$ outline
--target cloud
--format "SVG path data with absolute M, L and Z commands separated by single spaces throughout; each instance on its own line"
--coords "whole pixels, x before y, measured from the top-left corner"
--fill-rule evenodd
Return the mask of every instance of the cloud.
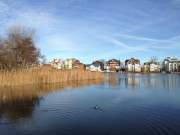
M 58 35 L 53 35 L 48 37 L 47 35 L 46 40 L 45 38 L 43 43 L 45 43 L 41 45 L 41 48 L 45 50 L 52 51 L 71 51 L 75 49 L 78 49 L 78 46 L 74 43 L 68 40 L 67 39 L 67 38 L 60 36 L 62 35 L 56 36 Z
M 0 1 L 0 14 L 1 16 L 4 12 L 9 10 L 9 8 L 7 4 L 6 4 L 2 1 Z
M 137 43 L 140 41 L 144 41 L 144 44 L 146 44 L 146 47 L 144 46 L 139 46 L 139 48 L 143 47 L 147 48 L 151 48 L 164 49 L 173 49 L 174 46 L 174 48 L 178 48 L 180 47 L 179 42 L 180 44 L 180 36 L 176 36 L 164 39 L 160 39 L 150 38 L 142 37 L 131 35 L 122 34 L 110 33 L 110 35 L 119 36 L 117 37 L 122 37 L 124 39 L 130 39 L 135 40 L 136 44 Z M 125 47 L 124 44 L 123 44 L 119 42 L 117 43 L 123 47 Z
M 8 0 L 0 0 L 0 26 L 0 32 L 4 32 L 5 29 L 12 25 L 25 25 L 36 29 L 39 36 L 38 46 L 47 54 L 47 57 L 56 57 L 54 56 L 67 57 L 76 56 L 83 59 L 84 55 L 90 60 L 101 57 L 103 58 L 114 57 L 119 57 L 119 54 L 124 54 L 123 57 L 127 57 L 135 52 L 134 54 L 141 55 L 153 55 L 160 51 L 165 55 L 169 55 L 180 48 L 179 24 L 179 8 L 174 8 L 179 2 L 179 0 L 171 0 L 167 2 L 149 1 L 138 2 L 137 0 L 133 1 L 114 1 L 113 3 L 110 1 L 94 1 L 92 2 L 88 0 L 55 0 L 51 1 L 47 0 L 40 1 Z M 104 38 L 99 38 L 100 35 Z M 174 1 L 175 6 L 172 5 Z M 147 6 L 152 8 L 147 8 Z
M 173 5 L 180 5 L 180 0 L 171 0 Z
M 152 38 L 140 37 L 131 35 L 117 34 L 113 34 L 111 35 L 116 35 L 122 37 L 130 39 L 141 40 L 146 41 L 159 42 L 169 42 L 171 41 L 165 40 L 154 39 Z
M 111 38 L 102 38 L 114 44 L 126 49 L 130 50 L 131 52 L 134 51 L 142 51 L 151 52 L 153 51 L 147 48 L 149 47 L 145 46 L 137 46 L 133 47 L 125 44 L 115 39 Z

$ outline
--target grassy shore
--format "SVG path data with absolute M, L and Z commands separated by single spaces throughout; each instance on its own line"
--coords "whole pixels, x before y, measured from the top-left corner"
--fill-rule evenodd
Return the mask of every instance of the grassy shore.
M 37 69 L 30 69 L 14 71 L 4 72 L 0 72 L 0 87 L 17 86 L 22 85 L 37 84 L 41 84 L 45 83 L 46 84 L 64 82 L 74 81 L 89 80 L 103 79 L 104 77 L 105 76 L 101 73 L 97 72 L 93 72 L 82 70 L 58 70 L 46 68 L 41 68 Z

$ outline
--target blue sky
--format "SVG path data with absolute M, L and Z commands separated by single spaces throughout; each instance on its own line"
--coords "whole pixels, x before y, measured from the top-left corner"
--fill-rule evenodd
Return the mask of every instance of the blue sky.
M 48 62 L 53 60 L 55 58 L 61 59 L 72 58 L 76 58 L 85 63 L 90 63 L 94 60 L 103 59 L 107 60 L 114 58 L 124 61 L 133 57 L 141 60 L 141 63 L 149 60 L 151 56 L 157 56 L 161 61 L 168 56 L 180 58 L 180 0 L 104 0 L 0 0 L 0 35 L 4 35 L 5 30 L 10 26 L 15 25 L 22 25 L 31 27 L 37 30 L 38 36 L 37 46 L 41 49 L 42 54 L 46 55 Z

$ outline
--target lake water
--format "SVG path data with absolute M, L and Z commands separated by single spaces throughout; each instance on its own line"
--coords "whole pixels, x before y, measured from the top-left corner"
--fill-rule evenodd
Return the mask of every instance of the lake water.
M 162 74 L 152 74 L 148 75 L 140 74 L 108 74 L 109 79 L 93 81 L 70 82 L 68 83 L 52 85 L 32 86 L 26 86 L 13 88 L 0 89 L 0 134 L 4 135 L 8 134 L 9 135 L 38 134 L 47 135 L 45 134 L 80 135 L 156 135 L 180 135 L 180 75 Z M 95 109 L 96 104 L 99 108 Z

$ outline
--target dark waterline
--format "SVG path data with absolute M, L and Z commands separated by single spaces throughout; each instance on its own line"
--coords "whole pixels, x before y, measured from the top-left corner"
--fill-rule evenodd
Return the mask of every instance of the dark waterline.
M 151 74 L 147 75 L 141 74 L 109 74 L 109 79 L 96 81 L 71 82 L 64 84 L 33 86 L 22 87 L 11 89 L 0 89 L 0 134 L 4 135 L 8 134 L 17 135 L 30 134 L 28 135 L 37 134 L 51 134 L 78 135 L 82 134 L 87 135 L 160 135 L 180 135 L 180 75 L 162 74 Z M 97 104 L 99 108 L 94 108 Z

